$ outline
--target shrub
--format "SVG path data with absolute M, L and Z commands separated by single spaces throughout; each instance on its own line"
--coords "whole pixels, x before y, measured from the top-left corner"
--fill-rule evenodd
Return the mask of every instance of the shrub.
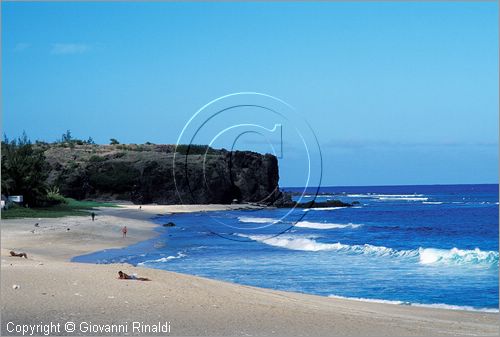
M 104 157 L 96 155 L 92 155 L 89 159 L 89 162 L 93 162 L 94 163 L 98 162 L 102 162 L 106 160 Z
M 217 152 L 216 150 L 206 145 L 188 144 L 178 144 L 176 148 L 176 152 L 183 155 L 203 154 L 207 153 L 208 154 L 216 154 Z
M 109 191 L 115 193 L 122 193 L 130 190 L 132 186 L 139 184 L 140 172 L 136 169 L 131 167 L 125 163 L 117 162 L 112 163 L 104 163 L 103 166 L 90 172 L 89 182 L 95 189 L 102 191 Z
M 65 204 L 68 202 L 67 201 L 62 194 L 61 196 L 58 186 L 53 186 L 49 188 L 48 187 L 46 196 L 44 202 L 47 205 L 52 205 Z

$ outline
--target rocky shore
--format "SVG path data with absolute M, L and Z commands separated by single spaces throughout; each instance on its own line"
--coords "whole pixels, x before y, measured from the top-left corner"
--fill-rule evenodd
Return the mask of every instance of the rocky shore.
M 218 150 L 202 146 L 182 146 L 146 144 L 139 145 L 133 144 L 100 145 L 90 144 L 74 144 L 70 147 L 63 143 L 39 144 L 43 149 L 49 171 L 47 182 L 49 186 L 57 186 L 63 195 L 77 199 L 121 200 L 141 204 L 155 203 L 160 204 L 223 204 L 251 202 L 272 205 L 280 196 L 278 183 L 279 177 L 278 162 L 275 156 L 268 154 L 264 155 L 248 151 L 234 151 Z

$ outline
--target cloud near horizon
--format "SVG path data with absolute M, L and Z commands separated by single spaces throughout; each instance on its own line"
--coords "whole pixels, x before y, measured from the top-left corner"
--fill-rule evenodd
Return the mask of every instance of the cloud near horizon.
M 90 46 L 86 44 L 78 43 L 53 43 L 52 46 L 51 50 L 51 54 L 61 55 L 80 54 L 84 53 L 90 50 Z

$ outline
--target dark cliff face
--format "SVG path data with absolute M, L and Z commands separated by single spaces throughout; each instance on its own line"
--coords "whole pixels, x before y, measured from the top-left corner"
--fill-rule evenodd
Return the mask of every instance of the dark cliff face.
M 62 194 L 79 199 L 87 198 L 116 200 L 129 200 L 135 203 L 184 204 L 231 203 L 235 198 L 240 202 L 256 202 L 271 204 L 279 197 L 278 182 L 279 178 L 277 157 L 246 151 L 229 152 L 224 150 L 211 150 L 208 155 L 194 154 L 185 155 L 177 153 L 175 157 L 175 180 L 174 176 L 174 146 L 156 145 L 84 145 L 70 148 L 52 146 L 45 150 L 45 155 L 51 168 L 48 183 L 59 187 Z

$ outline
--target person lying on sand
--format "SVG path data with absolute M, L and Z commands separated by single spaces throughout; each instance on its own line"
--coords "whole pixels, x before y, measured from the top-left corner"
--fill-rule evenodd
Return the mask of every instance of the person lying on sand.
M 27 259 L 27 254 L 23 252 L 19 253 L 15 253 L 14 251 L 10 251 L 10 255 L 13 257 L 23 257 Z
M 150 279 L 142 277 L 137 277 L 133 275 L 129 275 L 120 271 L 118 272 L 119 276 L 119 279 L 137 280 L 142 281 L 151 281 Z

